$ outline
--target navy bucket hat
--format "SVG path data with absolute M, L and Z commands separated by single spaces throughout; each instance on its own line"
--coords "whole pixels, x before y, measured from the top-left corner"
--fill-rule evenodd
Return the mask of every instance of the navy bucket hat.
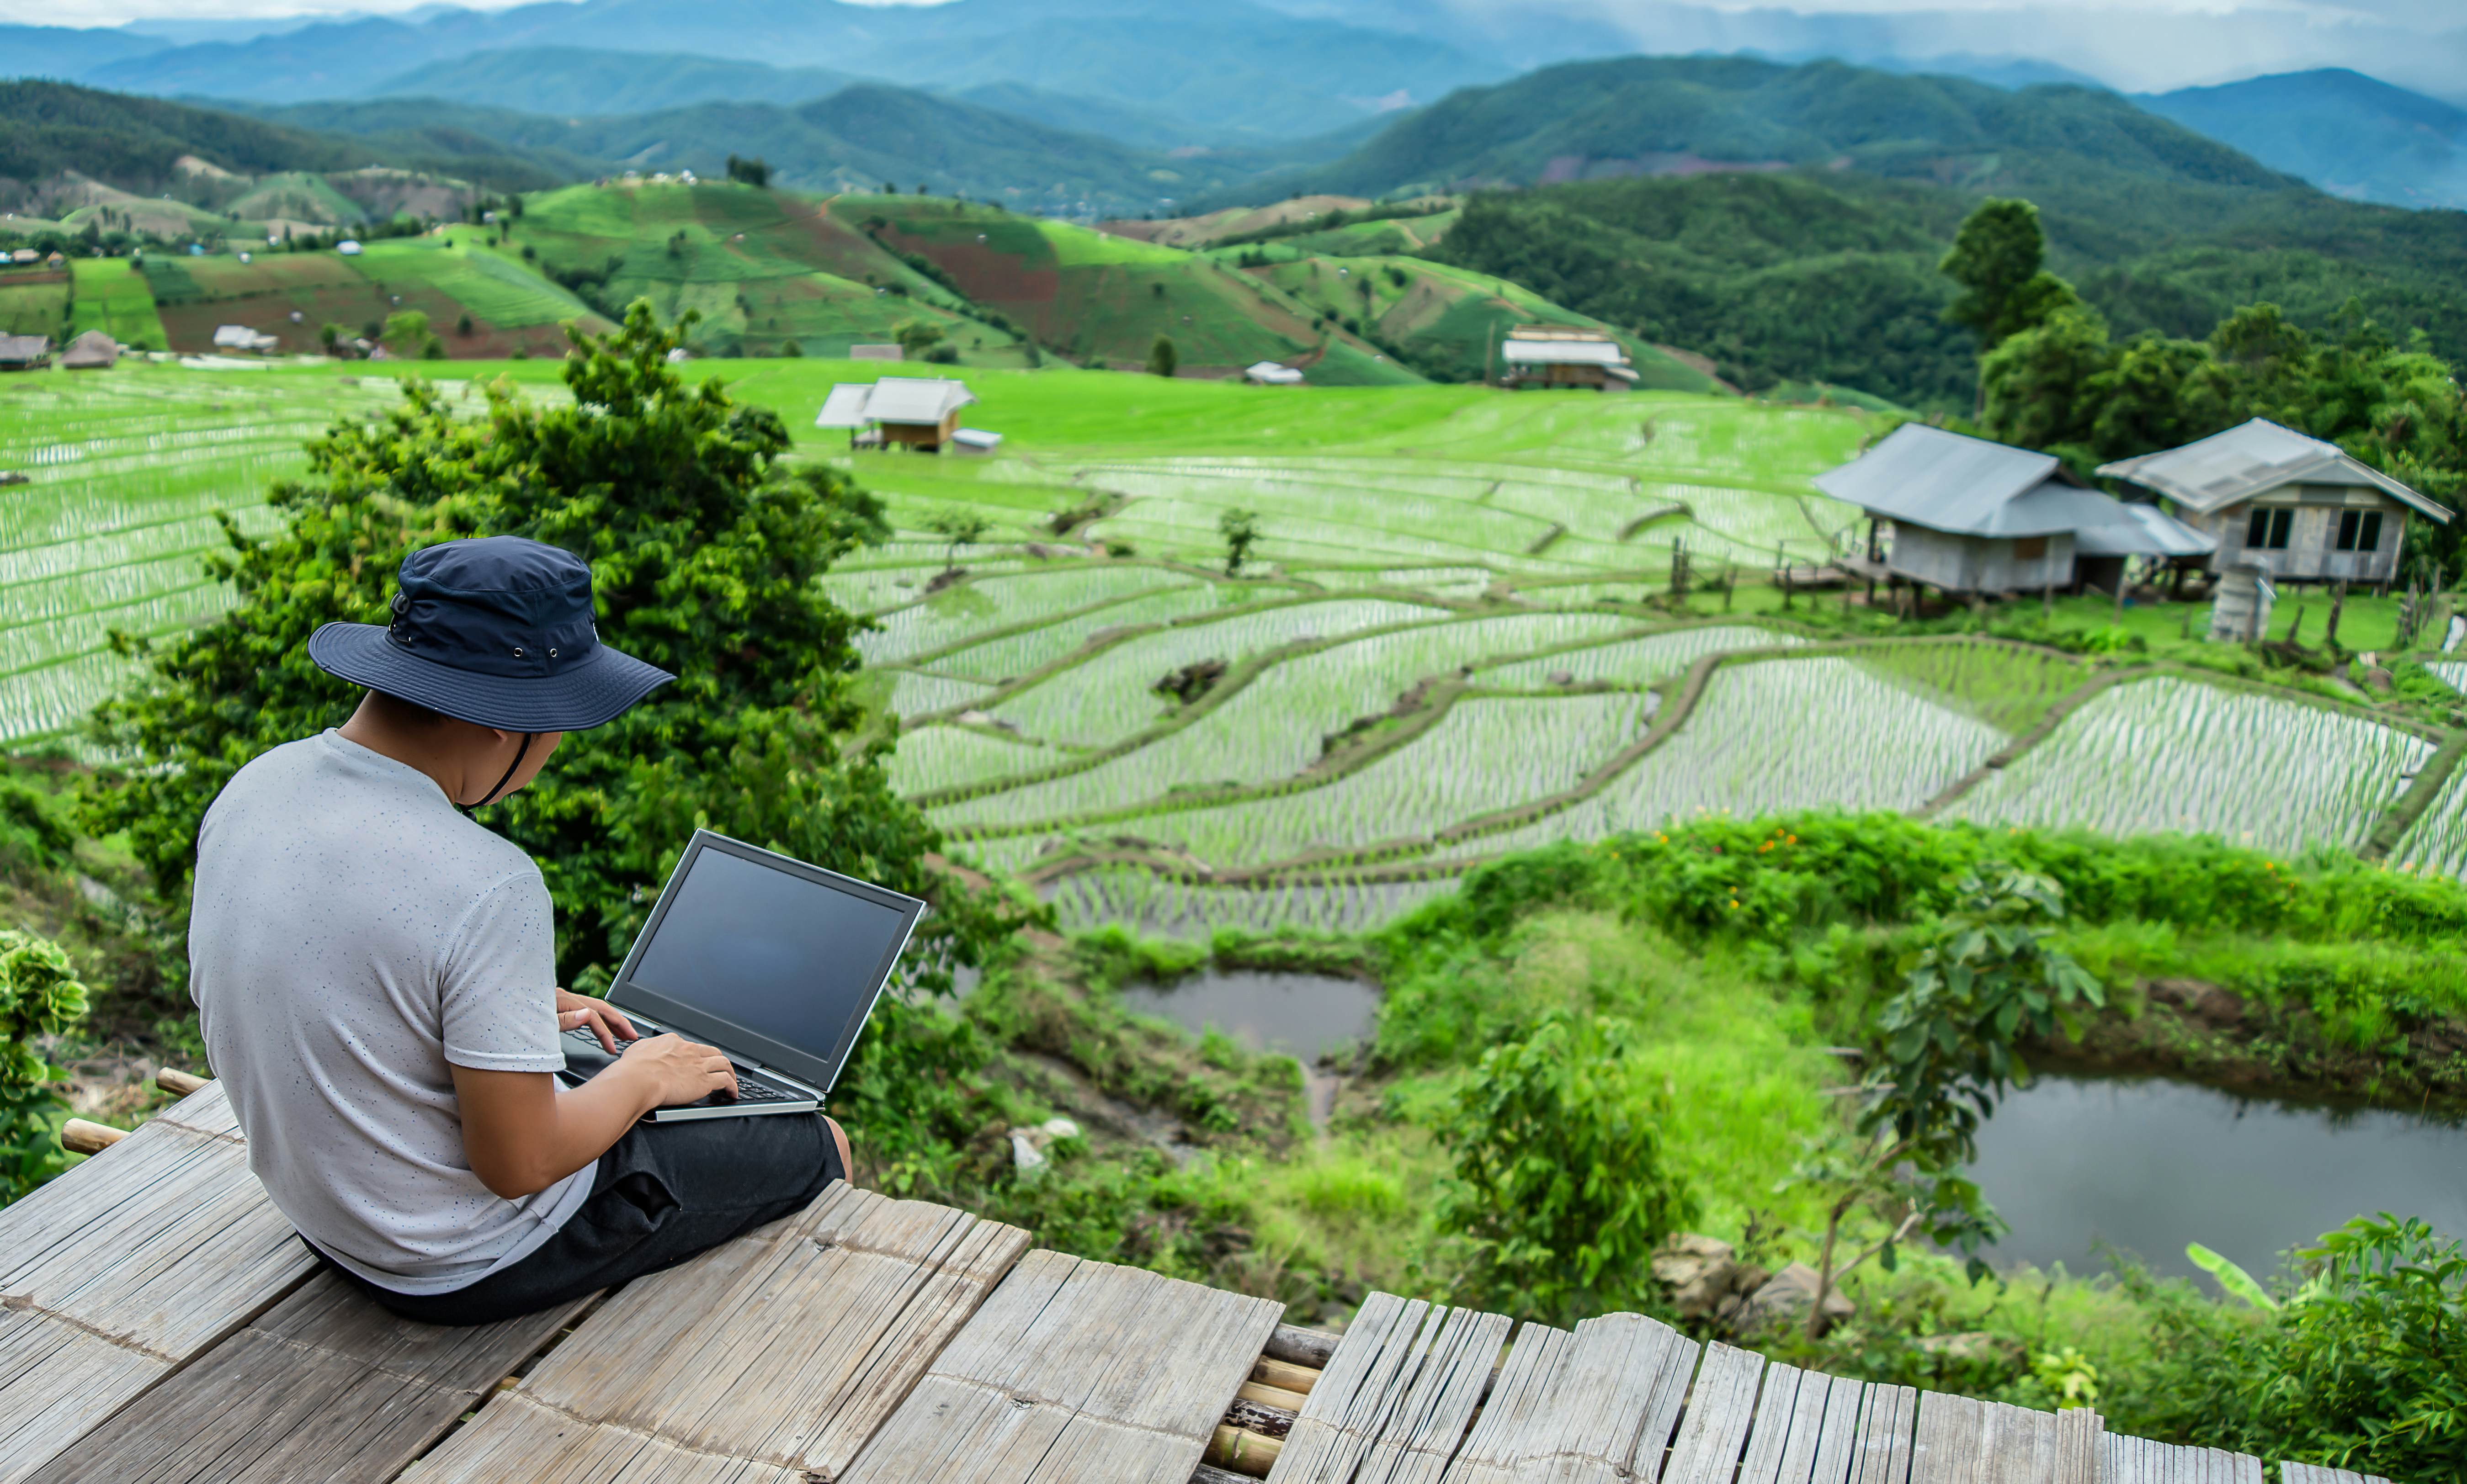
M 348 681 L 480 726 L 534 733 L 588 730 L 615 718 L 673 675 L 599 642 L 594 618 L 591 572 L 585 561 L 560 549 L 519 537 L 500 536 L 442 543 L 412 552 L 401 563 L 390 624 L 333 622 L 323 625 L 308 639 L 308 655 L 323 670 Z

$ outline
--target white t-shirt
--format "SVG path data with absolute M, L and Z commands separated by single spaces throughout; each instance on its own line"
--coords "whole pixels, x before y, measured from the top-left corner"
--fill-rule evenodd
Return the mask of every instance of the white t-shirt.
M 454 1292 L 536 1249 L 588 1199 L 592 1166 L 516 1202 L 493 1195 L 468 1167 L 449 1064 L 477 1069 L 553 1072 L 560 1068 L 551 900 L 535 865 L 516 846 L 460 814 L 430 776 L 328 731 L 274 749 L 241 768 L 207 811 L 200 832 L 190 942 L 192 986 L 214 1072 L 225 1084 L 249 1148 L 251 1166 L 283 1214 L 326 1254 L 374 1284 L 405 1294 Z

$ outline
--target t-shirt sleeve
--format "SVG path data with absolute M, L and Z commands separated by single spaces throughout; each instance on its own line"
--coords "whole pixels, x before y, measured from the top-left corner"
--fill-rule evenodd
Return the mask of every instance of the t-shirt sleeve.
M 556 1071 L 564 1066 L 555 1010 L 555 978 L 552 904 L 543 880 L 528 869 L 496 884 L 477 900 L 447 945 L 442 965 L 441 1029 L 446 1062 L 479 1070 Z

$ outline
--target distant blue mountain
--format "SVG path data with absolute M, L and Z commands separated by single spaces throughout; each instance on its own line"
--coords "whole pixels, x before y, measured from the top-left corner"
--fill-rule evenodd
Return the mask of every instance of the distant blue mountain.
M 2186 89 L 2136 99 L 2143 107 L 2242 150 L 2275 169 L 2296 174 L 2333 193 L 2355 199 L 2412 207 L 2467 208 L 2467 110 L 2348 70 L 2326 69 L 2260 78 L 2213 87 Z

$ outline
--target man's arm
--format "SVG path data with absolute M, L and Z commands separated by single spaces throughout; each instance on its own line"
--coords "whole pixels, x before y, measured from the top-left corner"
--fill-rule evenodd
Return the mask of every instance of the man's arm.
M 596 1160 L 642 1115 L 658 1107 L 692 1102 L 716 1091 L 735 1095 L 737 1084 L 726 1057 L 714 1048 L 668 1034 L 631 1042 L 619 1061 L 577 1089 L 560 1090 L 554 1073 L 476 1069 L 450 1064 L 459 1104 L 464 1145 L 471 1169 L 492 1192 L 509 1201 L 539 1192 Z

